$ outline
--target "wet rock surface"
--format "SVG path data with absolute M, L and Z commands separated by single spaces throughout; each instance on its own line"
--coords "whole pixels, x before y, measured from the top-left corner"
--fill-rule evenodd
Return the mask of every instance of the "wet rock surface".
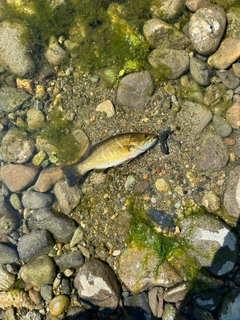
M 27 30 L 23 28 L 21 24 L 14 24 L 7 21 L 3 21 L 0 25 L 0 46 L 1 50 L 0 59 L 0 63 L 9 70 L 16 75 L 20 77 L 28 76 L 33 74 L 35 67 L 34 63 L 29 54 L 29 45 L 23 45 L 20 39 L 25 33 L 26 35 Z
M 143 108 L 147 100 L 147 95 L 150 95 L 153 91 L 153 83 L 151 75 L 146 71 L 132 74 L 126 76 L 120 81 L 117 93 L 117 103 L 122 106 L 137 108 Z
M 199 263 L 209 269 L 214 274 L 220 276 L 232 270 L 236 262 L 237 246 L 237 240 L 233 232 L 219 220 L 210 215 L 204 214 L 206 215 L 193 215 L 190 217 L 185 219 L 181 224 L 181 235 L 193 244 L 193 250 L 188 250 L 187 254 L 193 254 Z
M 71 29 L 65 34 L 52 34 L 46 39 L 44 48 L 34 47 L 36 38 L 30 36 L 36 57 L 32 62 L 29 42 L 20 42 L 21 35 L 28 31 L 8 22 L 4 17 L 6 1 L 0 1 L 0 47 L 7 42 L 7 46 L 0 53 L 0 138 L 1 142 L 0 241 L 0 318 L 19 320 L 33 319 L 105 319 L 134 320 L 149 319 L 202 320 L 237 319 L 239 311 L 240 270 L 239 265 L 239 197 L 240 119 L 239 8 L 230 1 L 215 5 L 209 1 L 184 1 L 180 0 L 152 1 L 147 16 L 142 15 L 136 26 L 134 17 L 127 23 L 127 2 L 109 5 L 106 12 L 111 21 L 110 26 L 101 20 L 83 25 L 81 19 L 73 19 Z M 92 145 L 116 134 L 137 131 L 157 134 L 159 141 L 144 154 L 128 163 L 100 172 L 90 172 L 73 187 L 68 187 L 61 167 L 82 161 L 88 154 Z M 92 46 L 96 60 L 100 62 L 111 49 L 109 34 L 122 31 L 128 47 L 135 50 L 132 57 L 126 57 L 124 66 L 118 69 L 113 61 L 100 69 L 85 71 L 84 62 L 77 56 L 87 44 L 89 60 Z M 62 4 L 50 2 L 50 14 L 62 12 Z M 25 3 L 23 14 L 30 16 L 36 8 Z M 139 65 L 134 58 L 143 54 L 144 63 Z M 121 46 L 118 57 L 125 54 L 126 48 Z M 41 60 L 33 76 L 33 68 Z M 123 40 L 120 35 L 114 46 Z M 22 2 L 15 3 L 21 11 Z M 141 43 L 143 47 L 135 49 Z
M 189 36 L 192 43 L 197 52 L 204 55 L 208 55 L 214 52 L 217 48 L 220 43 L 222 37 L 225 30 L 226 22 L 226 16 L 225 12 L 221 6 L 216 5 L 214 6 L 210 6 L 206 8 L 200 8 L 197 12 L 193 14 L 189 22 Z
M 84 264 L 80 269 L 76 275 L 74 280 L 74 284 L 77 290 L 79 297 L 82 301 L 83 305 L 88 309 L 96 308 L 100 311 L 104 311 L 108 313 L 112 312 L 117 308 L 120 298 L 120 294 L 119 285 L 115 276 L 113 272 L 110 267 L 101 261 L 94 258 L 93 260 Z

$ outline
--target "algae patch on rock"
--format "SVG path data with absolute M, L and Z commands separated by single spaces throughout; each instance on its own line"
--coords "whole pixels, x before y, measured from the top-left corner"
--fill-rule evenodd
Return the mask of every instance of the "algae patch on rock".
M 158 255 L 160 265 L 162 263 L 171 256 L 173 250 L 177 249 L 181 244 L 177 237 L 172 234 L 164 234 L 157 231 L 153 223 L 149 220 L 145 211 L 138 203 L 138 200 L 131 198 L 127 200 L 127 210 L 131 217 L 130 225 L 128 230 L 126 243 L 131 247 L 136 247 L 140 249 L 144 249 L 146 248 Z
M 48 116 L 48 121 L 44 123 L 36 138 L 36 142 L 38 149 L 42 150 L 47 153 L 51 162 L 59 164 L 70 164 L 79 161 L 81 155 L 81 151 L 86 152 L 87 146 L 79 144 L 77 135 L 79 135 L 78 130 L 72 132 L 72 124 L 62 117 L 61 111 L 56 107 Z M 84 150 L 79 150 L 82 148 Z

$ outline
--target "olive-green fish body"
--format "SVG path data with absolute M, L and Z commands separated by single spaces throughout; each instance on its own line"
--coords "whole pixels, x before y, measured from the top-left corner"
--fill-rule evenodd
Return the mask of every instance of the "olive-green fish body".
M 91 170 L 96 169 L 105 169 L 116 166 L 120 165 L 131 160 L 147 150 L 157 142 L 157 138 L 154 134 L 142 133 L 123 133 L 109 138 L 93 146 L 89 156 L 83 161 L 78 164 L 73 165 L 65 167 L 62 169 L 67 179 L 67 183 L 71 186 L 75 184 L 84 174 Z

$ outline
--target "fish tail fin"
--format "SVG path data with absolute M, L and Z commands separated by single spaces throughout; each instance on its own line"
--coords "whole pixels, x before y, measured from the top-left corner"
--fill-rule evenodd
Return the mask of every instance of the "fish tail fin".
M 80 181 L 81 176 L 78 171 L 76 165 L 70 165 L 62 168 L 62 170 L 66 178 L 66 181 L 69 187 L 71 187 L 78 183 L 79 179 Z

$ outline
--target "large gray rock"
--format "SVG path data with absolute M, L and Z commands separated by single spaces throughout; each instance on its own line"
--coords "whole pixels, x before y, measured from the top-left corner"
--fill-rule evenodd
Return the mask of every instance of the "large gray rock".
M 33 214 L 30 217 L 30 223 L 36 228 L 42 229 L 42 230 L 46 229 L 50 231 L 55 239 L 58 241 L 63 242 L 65 243 L 70 241 L 77 227 L 77 225 L 75 221 L 64 214 L 62 213 L 55 212 L 51 212 L 50 208 L 42 208 L 40 209 L 34 210 Z
M 147 21 L 146 21 L 143 27 L 143 33 L 145 37 L 149 43 L 152 48 L 164 48 L 181 49 L 185 49 L 190 43 L 189 39 L 181 32 L 178 30 L 173 26 L 159 19 L 151 19 Z
M 33 191 L 29 190 L 25 192 L 22 197 L 22 203 L 25 208 L 32 209 L 38 209 L 46 207 L 50 207 L 52 205 L 54 198 L 53 200 L 53 196 L 51 193 L 47 193 L 49 194 Z
M 181 232 L 181 237 L 185 239 L 189 245 L 185 251 L 187 255 L 194 257 L 202 267 L 206 267 L 213 275 L 221 276 L 232 270 L 235 264 L 237 255 L 237 238 L 227 225 L 216 217 L 207 213 L 205 214 L 192 214 L 180 222 Z
M 74 281 L 74 285 L 77 291 L 82 304 L 85 308 L 90 309 L 94 308 L 97 310 L 106 312 L 110 313 L 114 311 L 118 306 L 119 301 L 120 297 L 120 288 L 116 277 L 112 269 L 105 263 L 97 259 L 93 259 L 93 260 L 86 262 L 79 270 L 75 277 Z
M 151 95 L 153 93 L 154 85 L 151 75 L 147 70 L 142 72 L 138 72 L 130 74 L 126 76 L 120 81 L 117 93 L 117 105 L 135 108 L 143 108 L 148 100 L 148 95 Z
M 80 188 L 76 185 L 72 187 L 69 187 L 62 179 L 55 184 L 54 188 L 54 192 L 62 212 L 67 215 L 68 214 L 69 214 L 76 208 L 80 201 L 81 197 L 81 192 Z
M 187 52 L 183 50 L 176 50 L 169 48 L 164 48 L 160 49 L 156 49 L 151 52 L 148 57 L 148 61 L 152 66 L 154 68 L 161 74 L 162 74 L 162 77 L 170 79 L 176 79 L 183 75 L 188 69 L 189 67 L 189 57 Z
M 70 268 L 78 269 L 83 266 L 84 262 L 84 257 L 80 250 L 76 250 L 78 251 L 73 251 L 68 253 L 62 254 L 59 256 L 55 256 L 54 259 L 59 269 L 63 271 Z
M 8 264 L 16 262 L 19 258 L 18 259 L 18 255 L 15 249 L 6 244 L 2 243 L 0 243 L 0 264 Z
M 11 23 L 8 21 L 3 21 L 0 25 L 0 62 L 4 67 L 17 76 L 24 77 L 32 75 L 34 71 L 35 67 L 34 63 L 32 59 L 29 54 L 30 50 L 29 49 L 29 44 L 23 42 L 23 36 L 29 31 L 20 24 L 18 23 Z
M 225 167 L 228 162 L 229 158 L 229 151 L 227 147 L 224 143 L 221 137 L 214 133 L 208 132 L 201 135 L 201 144 L 196 164 L 196 169 L 199 171 L 207 171 L 212 172 L 219 171 L 223 168 Z
M 18 250 L 20 259 L 24 262 L 27 263 L 34 260 L 38 257 L 49 253 L 54 244 L 54 242 L 50 234 L 47 230 L 35 230 L 37 231 L 32 231 L 31 233 L 23 235 L 20 239 L 18 243 Z
M 217 48 L 220 43 L 222 37 L 224 33 L 226 25 L 226 15 L 224 10 L 221 6 L 217 5 L 213 5 L 206 8 L 201 8 L 195 13 L 191 17 L 189 23 L 189 36 L 192 43 L 194 47 L 197 52 L 203 55 L 208 55 L 214 52 Z

